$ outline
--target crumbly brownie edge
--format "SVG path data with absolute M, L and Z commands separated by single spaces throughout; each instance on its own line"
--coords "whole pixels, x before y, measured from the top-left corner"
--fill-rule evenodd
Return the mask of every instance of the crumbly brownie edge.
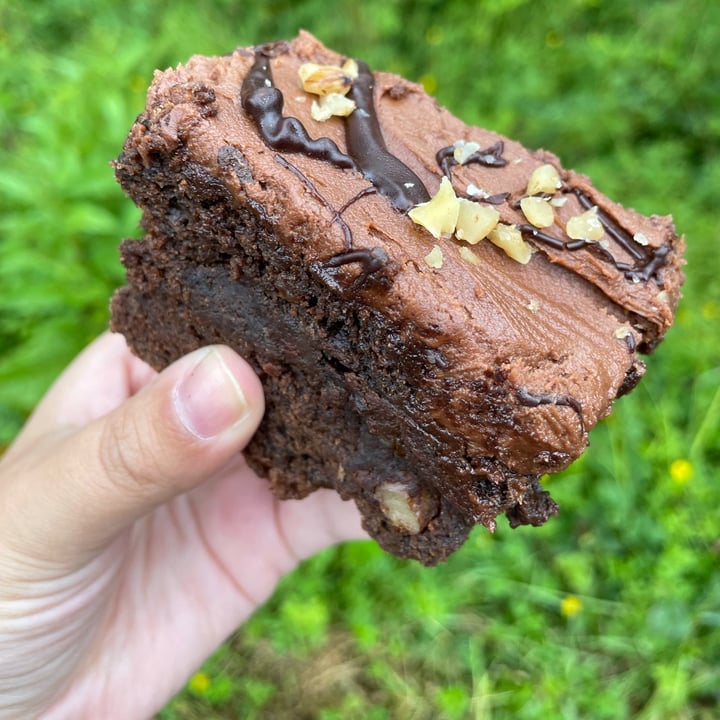
M 434 489 L 418 480 L 412 461 L 397 456 L 393 448 L 371 434 L 345 383 L 332 366 L 318 362 L 309 353 L 298 358 L 285 355 L 282 366 L 274 356 L 270 361 L 255 341 L 265 328 L 255 317 L 246 322 L 247 310 L 257 309 L 257 302 L 268 308 L 262 296 L 245 296 L 240 305 L 244 317 L 219 314 L 218 284 L 222 284 L 236 296 L 237 290 L 233 281 L 212 280 L 207 276 L 197 279 L 185 305 L 177 296 L 160 289 L 149 296 L 124 287 L 113 299 L 115 322 L 122 326 L 133 348 L 162 363 L 203 344 L 227 341 L 229 331 L 237 340 L 232 345 L 254 364 L 263 378 L 267 410 L 260 428 L 244 453 L 251 467 L 268 478 L 273 493 L 282 499 L 303 497 L 319 487 L 332 487 L 345 499 L 353 499 L 361 511 L 365 528 L 385 549 L 400 557 L 414 557 L 429 566 L 443 560 L 463 543 L 473 524 Z M 388 483 L 405 487 L 424 513 L 422 533 L 410 534 L 392 526 L 380 507 L 379 487 Z M 206 311 L 196 302 L 206 289 L 214 307 Z M 276 327 L 279 337 L 289 327 Z M 237 297 L 232 304 L 238 309 Z

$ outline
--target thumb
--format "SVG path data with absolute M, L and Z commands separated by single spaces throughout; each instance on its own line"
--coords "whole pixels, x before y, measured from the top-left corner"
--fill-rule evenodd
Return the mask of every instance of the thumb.
M 25 453 L 23 459 L 31 458 L 30 466 L 15 461 L 13 475 L 3 488 L 4 522 L 12 522 L 15 548 L 25 538 L 22 548 L 44 558 L 56 548 L 61 557 L 82 557 L 98 551 L 124 528 L 165 501 L 210 479 L 247 444 L 262 418 L 264 406 L 261 384 L 248 364 L 227 347 L 215 346 L 198 350 L 169 366 L 142 390 L 108 414 L 42 449 L 34 448 Z M 42 541 L 42 548 L 31 546 Z

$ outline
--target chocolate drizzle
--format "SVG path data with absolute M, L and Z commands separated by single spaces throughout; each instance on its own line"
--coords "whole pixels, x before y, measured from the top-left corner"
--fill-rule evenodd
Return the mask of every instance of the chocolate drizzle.
M 474 163 L 489 167 L 493 167 L 498 168 L 506 166 L 507 162 L 503 156 L 504 148 L 504 144 L 501 140 L 486 149 L 479 150 L 471 154 L 465 161 L 463 165 Z M 454 157 L 455 147 L 453 144 L 442 148 L 436 153 L 436 161 L 442 170 L 444 175 L 451 179 L 451 168 L 458 164 Z
M 370 276 L 386 267 L 389 262 L 388 256 L 385 250 L 379 247 L 367 249 L 353 249 L 353 241 L 351 229 L 347 223 L 342 217 L 342 213 L 351 205 L 359 199 L 375 192 L 375 188 L 366 188 L 346 202 L 339 210 L 334 208 L 331 204 L 320 192 L 314 184 L 302 171 L 281 155 L 275 155 L 274 160 L 293 173 L 316 199 L 332 214 L 331 224 L 338 223 L 343 233 L 345 251 L 331 257 L 322 263 L 323 270 L 338 268 L 346 264 L 359 263 L 361 267 L 361 271 L 351 285 L 352 289 L 356 289 L 365 283 Z
M 372 278 L 381 283 L 391 280 L 387 271 L 391 264 L 386 251 L 381 247 L 349 249 L 324 260 L 315 262 L 310 265 L 313 271 L 322 278 L 325 283 L 342 293 L 348 291 L 353 292 L 359 290 Z M 358 273 L 349 284 L 342 285 L 338 280 L 336 271 L 344 266 L 358 263 L 360 269 Z
M 525 235 L 531 237 L 544 243 L 557 250 L 564 250 L 572 252 L 585 249 L 601 258 L 604 261 L 615 265 L 620 270 L 624 264 L 618 263 L 612 254 L 597 242 L 584 239 L 570 240 L 569 242 L 565 242 L 528 224 L 520 224 L 516 227 Z
M 430 195 L 419 177 L 399 159 L 387 150 L 379 125 L 373 99 L 373 75 L 366 63 L 358 61 L 359 73 L 348 96 L 356 102 L 356 110 L 346 119 L 346 135 L 348 154 L 343 153 L 331 139 L 324 137 L 312 139 L 303 125 L 296 117 L 282 117 L 284 99 L 281 91 L 274 87 L 269 61 L 271 53 L 266 46 L 255 49 L 255 62 L 243 81 L 241 91 L 241 106 L 254 120 L 263 139 L 270 147 L 281 152 L 300 153 L 312 158 L 328 162 L 342 169 L 359 169 L 365 178 L 399 210 L 405 212 L 415 205 L 430 200 Z
M 615 260 L 611 254 L 607 253 L 616 268 L 624 273 L 625 277 L 633 282 L 647 282 L 652 279 L 662 287 L 663 284 L 658 272 L 666 263 L 671 247 L 668 243 L 658 247 L 652 247 L 640 245 L 621 227 L 612 220 L 606 213 L 598 209 L 598 219 L 605 230 L 621 248 L 636 260 L 633 265 Z M 573 188 L 572 192 L 576 195 L 582 207 L 586 209 L 590 209 L 595 206 L 591 199 L 578 188 Z
M 241 106 L 253 118 L 264 141 L 273 149 L 281 152 L 300 153 L 312 158 L 325 161 L 343 169 L 355 169 L 356 165 L 353 159 L 341 151 L 331 139 L 324 137 L 312 139 L 303 125 L 296 117 L 283 117 L 282 112 L 284 101 L 283 93 L 274 86 L 266 47 L 256 51 L 254 63 L 244 80 L 241 89 Z
M 431 197 L 420 178 L 398 158 L 387 150 L 379 125 L 373 99 L 373 75 L 366 63 L 358 61 L 359 72 L 348 95 L 356 104 L 356 110 L 350 114 L 346 120 L 346 138 L 348 152 L 356 162 L 365 177 L 386 197 L 396 209 L 405 212 L 415 205 L 428 201 Z
M 634 264 L 618 261 L 612 253 L 597 242 L 582 239 L 563 241 L 528 224 L 517 225 L 520 232 L 557 250 L 575 251 L 585 249 L 597 255 L 606 262 L 615 266 L 616 269 L 624 273 L 625 278 L 633 282 L 647 282 L 652 279 L 659 285 L 663 285 L 659 272 L 666 262 L 671 248 L 669 244 L 654 248 L 640 245 L 622 228 L 613 221 L 606 213 L 598 209 L 598 219 L 606 233 L 626 252 L 635 260 Z M 577 187 L 571 190 L 585 210 L 595 207 L 591 199 Z
M 511 194 L 510 192 L 495 193 L 497 194 L 483 196 L 479 197 L 468 194 L 462 194 L 462 197 L 473 201 L 486 203 L 489 204 L 500 205 L 507 201 Z
M 646 255 L 641 247 L 632 241 L 624 230 L 611 221 L 605 213 L 598 209 L 597 211 L 598 219 L 607 233 L 629 254 L 637 261 L 642 261 L 646 260 Z M 582 207 L 587 210 L 591 209 L 596 206 L 587 195 L 577 188 L 573 188 L 573 192 L 578 199 Z
M 311 180 L 298 168 L 279 154 L 274 156 L 275 161 L 293 173 L 322 205 L 332 213 L 332 217 L 331 224 L 337 222 L 341 228 L 344 238 L 344 242 L 346 250 L 350 250 L 353 244 L 352 233 L 346 221 L 342 218 L 341 214 L 357 196 L 343 206 L 340 210 L 336 210 L 324 196 L 320 192 Z
M 561 250 L 566 250 L 570 249 L 565 242 L 546 233 L 528 224 L 519 224 L 517 227 L 523 235 L 528 235 L 537 240 L 539 240 L 556 249 Z
M 361 268 L 359 275 L 354 279 L 351 285 L 351 289 L 356 289 L 366 283 L 370 276 L 384 269 L 389 264 L 389 258 L 386 251 L 381 246 L 368 249 L 364 248 L 349 251 L 333 256 L 324 262 L 324 267 L 328 269 L 337 268 L 353 263 L 359 263 Z
M 525 388 L 518 388 L 516 392 L 516 397 L 522 406 L 532 408 L 544 405 L 553 405 L 557 406 L 568 407 L 574 410 L 578 416 L 580 424 L 581 432 L 585 434 L 585 423 L 581 404 L 575 399 L 569 396 L 563 395 L 555 395 L 543 393 L 533 393 Z

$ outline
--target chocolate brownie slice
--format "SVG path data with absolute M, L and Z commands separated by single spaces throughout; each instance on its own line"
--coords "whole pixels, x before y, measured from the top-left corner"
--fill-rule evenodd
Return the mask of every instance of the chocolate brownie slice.
M 464 125 L 414 84 L 343 57 L 303 32 L 293 41 L 237 50 L 224 58 L 194 57 L 184 66 L 155 74 L 145 111 L 135 123 L 115 167 L 118 181 L 143 211 L 144 238 L 121 245 L 129 284 L 112 301 L 112 328 L 124 334 L 135 352 L 158 369 L 200 345 L 225 342 L 249 360 L 265 383 L 267 413 L 245 456 L 280 498 L 301 498 L 319 487 L 331 487 L 358 505 L 369 533 L 390 552 L 434 565 L 460 546 L 475 523 L 494 529 L 496 516 L 505 512 L 511 524 L 541 524 L 558 509 L 538 479 L 566 467 L 584 451 L 591 428 L 610 411 L 614 399 L 635 387 L 645 368 L 637 353 L 653 350 L 671 324 L 680 293 L 683 244 L 668 217 L 644 217 L 612 202 L 547 151 L 532 152 L 495 133 Z

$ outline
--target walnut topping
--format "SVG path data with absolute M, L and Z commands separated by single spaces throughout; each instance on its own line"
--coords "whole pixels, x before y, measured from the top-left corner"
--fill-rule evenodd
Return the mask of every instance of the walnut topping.
M 489 233 L 488 238 L 494 244 L 504 250 L 507 255 L 521 264 L 527 264 L 531 258 L 532 250 L 529 244 L 524 240 L 520 231 L 516 226 L 502 223 L 499 223 L 496 228 Z
M 477 142 L 458 140 L 453 143 L 454 152 L 453 153 L 453 158 L 455 162 L 461 165 L 465 164 L 472 155 L 480 149 L 480 146 Z
M 522 198 L 520 204 L 522 211 L 529 222 L 537 228 L 546 228 L 552 226 L 555 220 L 553 208 L 547 200 L 541 197 L 533 196 Z
M 557 190 L 563 186 L 558 172 L 556 168 L 549 164 L 545 164 L 536 168 L 531 175 L 528 182 L 527 191 L 527 195 L 531 196 L 541 193 L 553 194 Z
M 626 326 L 620 326 L 615 330 L 614 334 L 617 339 L 623 340 L 627 337 L 632 335 L 631 330 Z
M 439 245 L 435 244 L 430 252 L 425 256 L 424 260 L 427 265 L 432 268 L 437 269 L 442 268 L 443 262 L 443 254 L 441 249 Z
M 356 109 L 356 103 L 352 100 L 339 93 L 331 93 L 321 97 L 319 101 L 313 101 L 311 108 L 311 115 L 314 120 L 322 122 L 334 116 L 347 117 Z
M 464 240 L 470 244 L 475 244 L 487 236 L 497 225 L 500 217 L 499 213 L 495 208 L 465 199 L 459 198 L 459 209 L 455 232 L 458 239 Z
M 458 252 L 462 259 L 468 262 L 473 265 L 479 266 L 481 264 L 481 260 L 477 255 L 470 247 L 464 246 L 458 246 Z
M 309 62 L 301 65 L 298 70 L 303 89 L 312 94 L 323 96 L 335 93 L 345 95 L 350 89 L 354 80 L 358 75 L 358 66 L 354 60 L 347 60 L 342 67 L 333 65 L 321 65 Z
M 454 233 L 459 211 L 459 201 L 450 182 L 447 177 L 443 177 L 438 191 L 429 201 L 417 205 L 410 210 L 408 214 L 412 221 L 424 227 L 436 238 Z
M 637 243 L 642 246 L 646 246 L 649 244 L 649 240 L 645 234 L 641 232 L 638 232 L 633 235 L 633 240 Z
M 424 227 L 436 238 L 456 233 L 457 238 L 475 244 L 485 237 L 502 249 L 512 258 L 523 264 L 529 262 L 532 252 L 531 246 L 524 240 L 520 231 L 516 226 L 499 223 L 499 213 L 493 208 L 456 196 L 451 181 L 443 176 L 438 192 L 427 202 L 415 206 L 407 213 L 412 221 Z M 424 260 L 429 264 L 435 257 L 432 251 Z
M 375 494 L 383 513 L 392 524 L 400 531 L 410 535 L 417 535 L 425 528 L 430 520 L 437 511 L 437 499 L 426 491 L 415 488 L 411 488 L 400 482 L 386 482 L 379 486 Z
M 472 183 L 467 185 L 466 193 L 472 197 L 485 198 L 489 197 L 489 193 Z
M 604 234 L 604 229 L 598 215 L 598 209 L 596 205 L 589 209 L 589 210 L 571 218 L 567 223 L 566 228 L 566 232 L 571 239 L 594 241 L 600 240 Z
M 343 72 L 353 80 L 357 79 L 359 72 L 359 67 L 357 63 L 354 59 L 350 58 L 343 63 L 342 68 Z

